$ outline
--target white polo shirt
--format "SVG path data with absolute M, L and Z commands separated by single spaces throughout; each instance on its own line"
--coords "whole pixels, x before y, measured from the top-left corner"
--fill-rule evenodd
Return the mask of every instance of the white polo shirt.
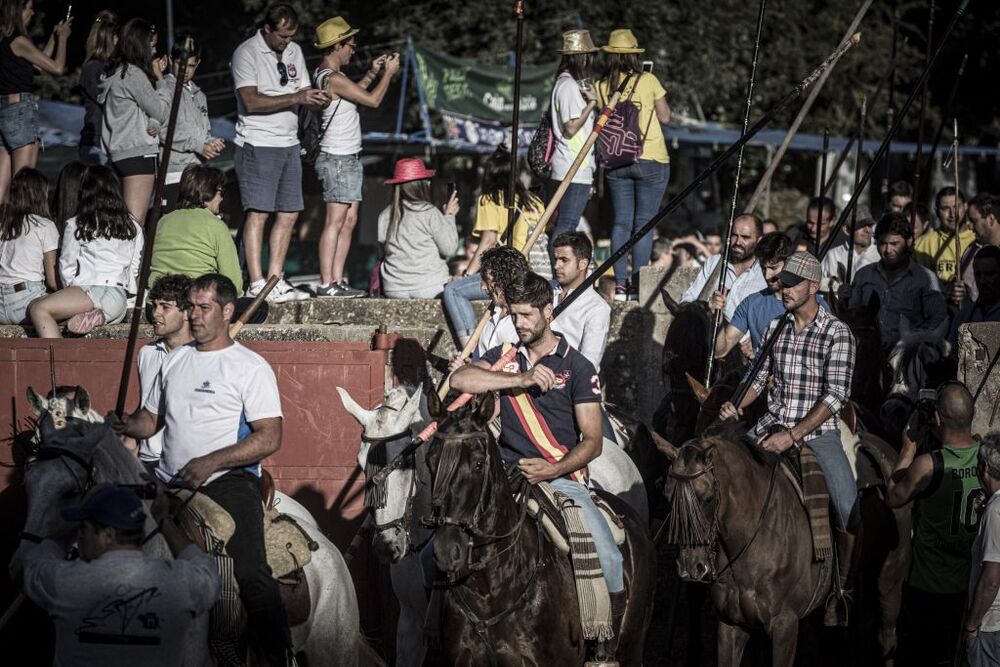
M 157 339 L 144 346 L 139 350 L 137 362 L 139 378 L 141 399 L 145 402 L 158 378 L 163 361 L 169 352 L 163 339 Z M 139 441 L 139 456 L 142 461 L 154 462 L 159 459 L 162 451 L 162 429 L 149 438 Z
M 255 86 L 260 94 L 271 96 L 290 94 L 311 86 L 305 59 L 301 49 L 295 42 L 288 43 L 280 62 L 284 64 L 288 79 L 285 85 L 281 86 L 281 75 L 278 70 L 278 55 L 267 45 L 259 29 L 253 36 L 241 44 L 234 52 L 230 65 L 235 90 L 245 87 Z M 238 116 L 236 126 L 235 144 L 242 147 L 244 143 L 264 147 L 290 147 L 298 144 L 298 107 L 294 106 L 272 113 L 248 113 L 237 91 L 236 96 Z
M 610 324 L 611 307 L 593 288 L 586 288 L 551 324 L 552 330 L 562 335 L 570 345 L 590 361 L 599 373 Z M 558 305 L 560 298 L 566 298 L 561 289 L 554 294 L 554 306 Z

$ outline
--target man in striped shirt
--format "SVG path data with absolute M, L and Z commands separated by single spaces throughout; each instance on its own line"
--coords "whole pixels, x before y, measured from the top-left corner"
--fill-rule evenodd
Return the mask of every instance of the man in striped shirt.
M 767 388 L 767 412 L 750 431 L 764 449 L 778 454 L 807 443 L 813 451 L 822 469 L 839 520 L 838 551 L 844 588 L 850 577 L 849 567 L 854 540 L 847 530 L 857 496 L 856 485 L 849 463 L 841 445 L 839 412 L 849 398 L 855 359 L 854 339 L 847 325 L 819 307 L 816 297 L 822 273 L 818 260 L 809 253 L 797 252 L 788 257 L 780 277 L 782 299 L 788 321 L 738 409 L 728 402 L 719 413 L 724 418 L 736 417 Z M 827 624 L 839 624 L 838 610 L 828 608 Z M 783 318 L 778 317 L 770 324 L 764 339 L 770 338 Z

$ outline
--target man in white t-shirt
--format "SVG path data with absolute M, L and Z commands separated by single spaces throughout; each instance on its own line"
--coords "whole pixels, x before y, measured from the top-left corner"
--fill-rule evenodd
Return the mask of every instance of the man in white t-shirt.
M 599 372 L 609 330 L 611 310 L 610 305 L 593 289 L 589 287 L 550 323 L 552 330 L 562 335 L 572 348 L 576 349 L 593 364 L 595 370 Z M 553 242 L 554 256 L 554 276 L 560 288 L 554 294 L 554 307 L 581 285 L 586 278 L 590 266 L 593 248 L 589 239 L 581 232 L 568 232 L 556 238 Z
M 598 51 L 587 30 L 572 30 L 564 33 L 562 47 L 558 52 L 562 58 L 550 101 L 553 141 L 550 176 L 545 185 L 549 201 L 567 174 L 594 127 L 594 113 L 597 108 L 596 95 L 589 79 L 593 54 Z M 579 167 L 563 197 L 554 216 L 555 226 L 550 235 L 551 240 L 566 232 L 574 231 L 590 198 L 595 166 L 594 156 L 592 150 Z M 554 263 L 553 248 L 550 240 L 549 254 Z
M 159 278 L 150 290 L 148 299 L 153 330 L 157 338 L 141 348 L 138 353 L 137 362 L 140 387 L 140 407 L 158 380 L 163 361 L 170 351 L 180 346 L 189 344 L 193 341 L 188 320 L 190 305 L 188 298 L 191 281 L 187 276 L 176 274 L 165 274 Z M 162 430 L 139 442 L 138 456 L 148 466 L 154 467 L 159 460 L 162 449 Z
M 193 488 L 215 500 L 233 517 L 236 529 L 227 546 L 249 623 L 249 635 L 257 642 L 269 665 L 284 665 L 291 645 L 285 610 L 267 562 L 263 534 L 263 507 L 259 482 L 260 462 L 281 448 L 282 412 L 275 375 L 265 359 L 231 339 L 228 331 L 237 295 L 233 281 L 219 274 L 207 274 L 194 280 L 189 292 L 191 329 L 196 345 L 176 348 L 164 359 L 158 380 L 144 399 L 143 407 L 118 428 L 131 437 L 147 438 L 163 427 L 163 450 L 155 473 L 161 480 Z
M 298 105 L 325 108 L 331 100 L 325 92 L 312 88 L 304 56 L 300 47 L 292 40 L 298 28 L 298 15 L 288 4 L 275 4 L 268 8 L 262 28 L 237 48 L 232 57 L 231 68 L 237 100 L 237 117 L 234 162 L 246 216 L 242 237 L 250 283 L 246 295 L 252 297 L 260 293 L 270 275 L 283 275 L 284 262 L 298 214 L 303 208 L 301 156 L 298 135 Z M 283 278 L 268 296 L 268 301 L 279 302 L 307 299 L 307 293 L 294 289 Z M 262 252 L 264 227 L 271 212 L 276 215 L 269 239 L 269 264 L 267 275 L 262 270 Z
M 1000 435 L 993 433 L 983 438 L 980 444 L 978 474 L 982 488 L 988 496 L 988 501 L 980 519 L 979 530 L 972 549 L 969 594 L 969 608 L 966 615 L 965 646 L 968 664 L 974 667 L 1000 664 L 1000 569 Z

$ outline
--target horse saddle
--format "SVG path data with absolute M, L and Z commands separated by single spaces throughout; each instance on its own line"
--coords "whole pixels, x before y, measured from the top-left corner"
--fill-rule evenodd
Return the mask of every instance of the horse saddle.
M 560 504 L 549 484 L 542 483 L 532 486 L 527 486 L 523 493 L 529 494 L 526 504 L 528 515 L 540 523 L 546 535 L 561 554 L 570 554 L 569 534 Z M 591 497 L 600 511 L 613 535 L 616 545 L 621 546 L 625 541 L 624 525 L 619 517 L 610 506 L 596 493 L 591 490 Z

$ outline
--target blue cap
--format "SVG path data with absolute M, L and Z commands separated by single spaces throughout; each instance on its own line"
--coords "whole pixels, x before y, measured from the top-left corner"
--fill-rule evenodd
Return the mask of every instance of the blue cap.
M 114 486 L 102 486 L 89 493 L 81 504 L 62 510 L 62 517 L 69 521 L 78 521 L 89 520 L 99 524 L 129 531 L 141 530 L 145 526 L 146 515 L 142 502 L 136 493 L 131 490 Z

